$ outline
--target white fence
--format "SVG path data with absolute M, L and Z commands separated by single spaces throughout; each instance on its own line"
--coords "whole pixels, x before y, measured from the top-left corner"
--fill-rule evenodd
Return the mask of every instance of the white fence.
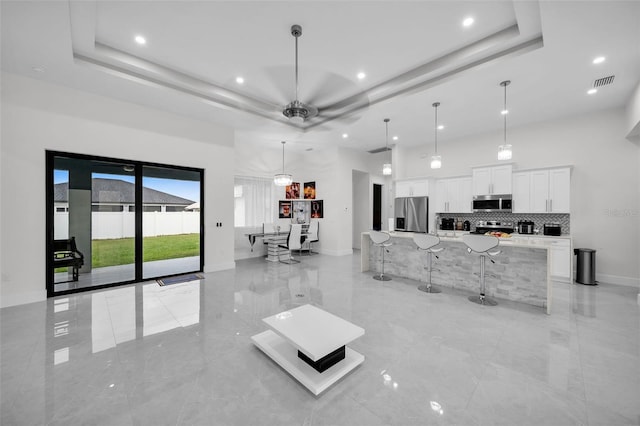
M 143 212 L 143 236 L 171 235 L 196 233 L 200 233 L 200 214 L 196 212 Z M 135 237 L 135 212 L 92 212 L 92 239 L 114 239 Z M 55 212 L 54 217 L 54 231 L 55 239 L 63 239 L 68 238 L 68 212 Z

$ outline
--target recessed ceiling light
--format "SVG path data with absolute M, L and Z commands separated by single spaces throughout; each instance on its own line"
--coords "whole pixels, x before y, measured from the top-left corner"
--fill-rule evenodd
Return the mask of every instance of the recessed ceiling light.
M 604 56 L 601 56 L 594 58 L 592 62 L 594 63 L 592 64 L 599 64 L 604 62 L 606 58 Z
M 472 17 L 468 17 L 463 20 L 462 24 L 464 27 L 468 27 L 472 25 L 474 22 L 474 18 Z
M 587 94 L 591 95 L 597 93 L 597 89 L 593 88 L 589 90 L 588 89 Z
M 398 136 L 393 136 L 392 140 L 393 139 L 395 141 L 397 141 L 399 139 Z
M 235 82 L 239 84 L 243 84 L 244 82 L 244 78 L 240 76 L 238 76 L 237 78 L 236 76 Z
M 347 133 L 343 133 L 342 136 L 343 140 L 344 139 L 348 138 L 349 135 Z
M 357 75 L 357 78 L 361 80 L 365 78 L 366 76 L 367 75 L 363 72 L 359 72 Z
M 507 115 L 509 112 L 509 110 L 505 109 L 506 110 L 502 110 L 501 113 L 503 115 Z
M 443 130 L 444 129 L 444 125 L 440 125 L 436 128 L 439 130 Z
M 135 38 L 135 40 L 138 44 L 143 45 L 147 44 L 146 43 L 146 39 L 143 36 L 139 35 L 138 34 Z

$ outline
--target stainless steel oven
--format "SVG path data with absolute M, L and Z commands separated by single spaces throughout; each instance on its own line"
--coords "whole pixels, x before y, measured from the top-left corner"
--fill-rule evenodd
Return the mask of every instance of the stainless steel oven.
M 473 196 L 473 212 L 512 212 L 512 194 L 493 194 L 495 195 Z

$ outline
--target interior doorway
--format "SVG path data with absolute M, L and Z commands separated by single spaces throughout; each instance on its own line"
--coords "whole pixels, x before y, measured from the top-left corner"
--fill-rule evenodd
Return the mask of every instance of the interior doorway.
M 377 231 L 381 231 L 382 229 L 382 185 L 373 183 L 373 206 L 372 225 L 372 229 Z

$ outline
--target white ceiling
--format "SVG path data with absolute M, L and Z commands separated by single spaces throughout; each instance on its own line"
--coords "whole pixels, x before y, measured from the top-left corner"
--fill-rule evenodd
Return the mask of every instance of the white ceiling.
M 395 143 L 406 146 L 433 144 L 434 124 L 433 102 L 442 102 L 437 115 L 445 129 L 439 133 L 439 143 L 502 128 L 503 91 L 498 82 L 508 79 L 513 83 L 508 87 L 509 127 L 625 105 L 640 79 L 640 1 L 453 1 L 322 1 L 226 1 L 146 1 L 66 2 L 2 1 L 2 66 L 4 70 L 236 128 L 236 142 L 280 149 L 279 140 L 289 140 L 293 149 L 341 145 L 367 150 L 385 146 L 384 118 L 390 118 L 390 134 L 400 137 Z M 302 131 L 287 124 L 281 108 L 294 99 L 294 39 L 290 33 L 291 24 L 300 24 L 304 31 L 299 40 L 300 64 L 300 100 L 320 107 L 360 93 L 372 104 L 348 117 Z M 202 100 L 225 89 L 270 103 L 274 108 L 265 117 Z M 198 94 L 168 88 L 174 70 L 205 82 Z M 99 49 L 102 44 L 143 59 L 142 65 L 134 66 L 132 56 L 119 62 Z M 595 79 L 615 74 L 614 84 L 601 88 L 595 96 L 585 94 Z M 518 33 L 496 38 L 471 51 L 471 44 L 511 26 Z M 127 74 L 110 72 L 103 66 L 87 66 L 89 62 L 102 62 L 119 67 Z M 473 27 L 463 29 L 461 22 L 467 15 L 476 18 Z M 149 41 L 141 47 L 132 40 L 139 33 Z M 396 77 L 410 70 L 417 70 L 403 83 Z M 603 55 L 607 61 L 593 66 L 592 58 Z M 358 81 L 356 73 L 366 71 L 366 79 Z M 241 86 L 234 81 L 240 74 L 246 82 Z M 444 57 L 461 48 L 460 55 Z M 163 66 L 161 71 L 150 70 L 150 66 Z M 222 88 L 213 90 L 206 82 Z M 531 41 L 527 49 L 518 47 Z M 131 78 L 132 71 L 142 78 Z

